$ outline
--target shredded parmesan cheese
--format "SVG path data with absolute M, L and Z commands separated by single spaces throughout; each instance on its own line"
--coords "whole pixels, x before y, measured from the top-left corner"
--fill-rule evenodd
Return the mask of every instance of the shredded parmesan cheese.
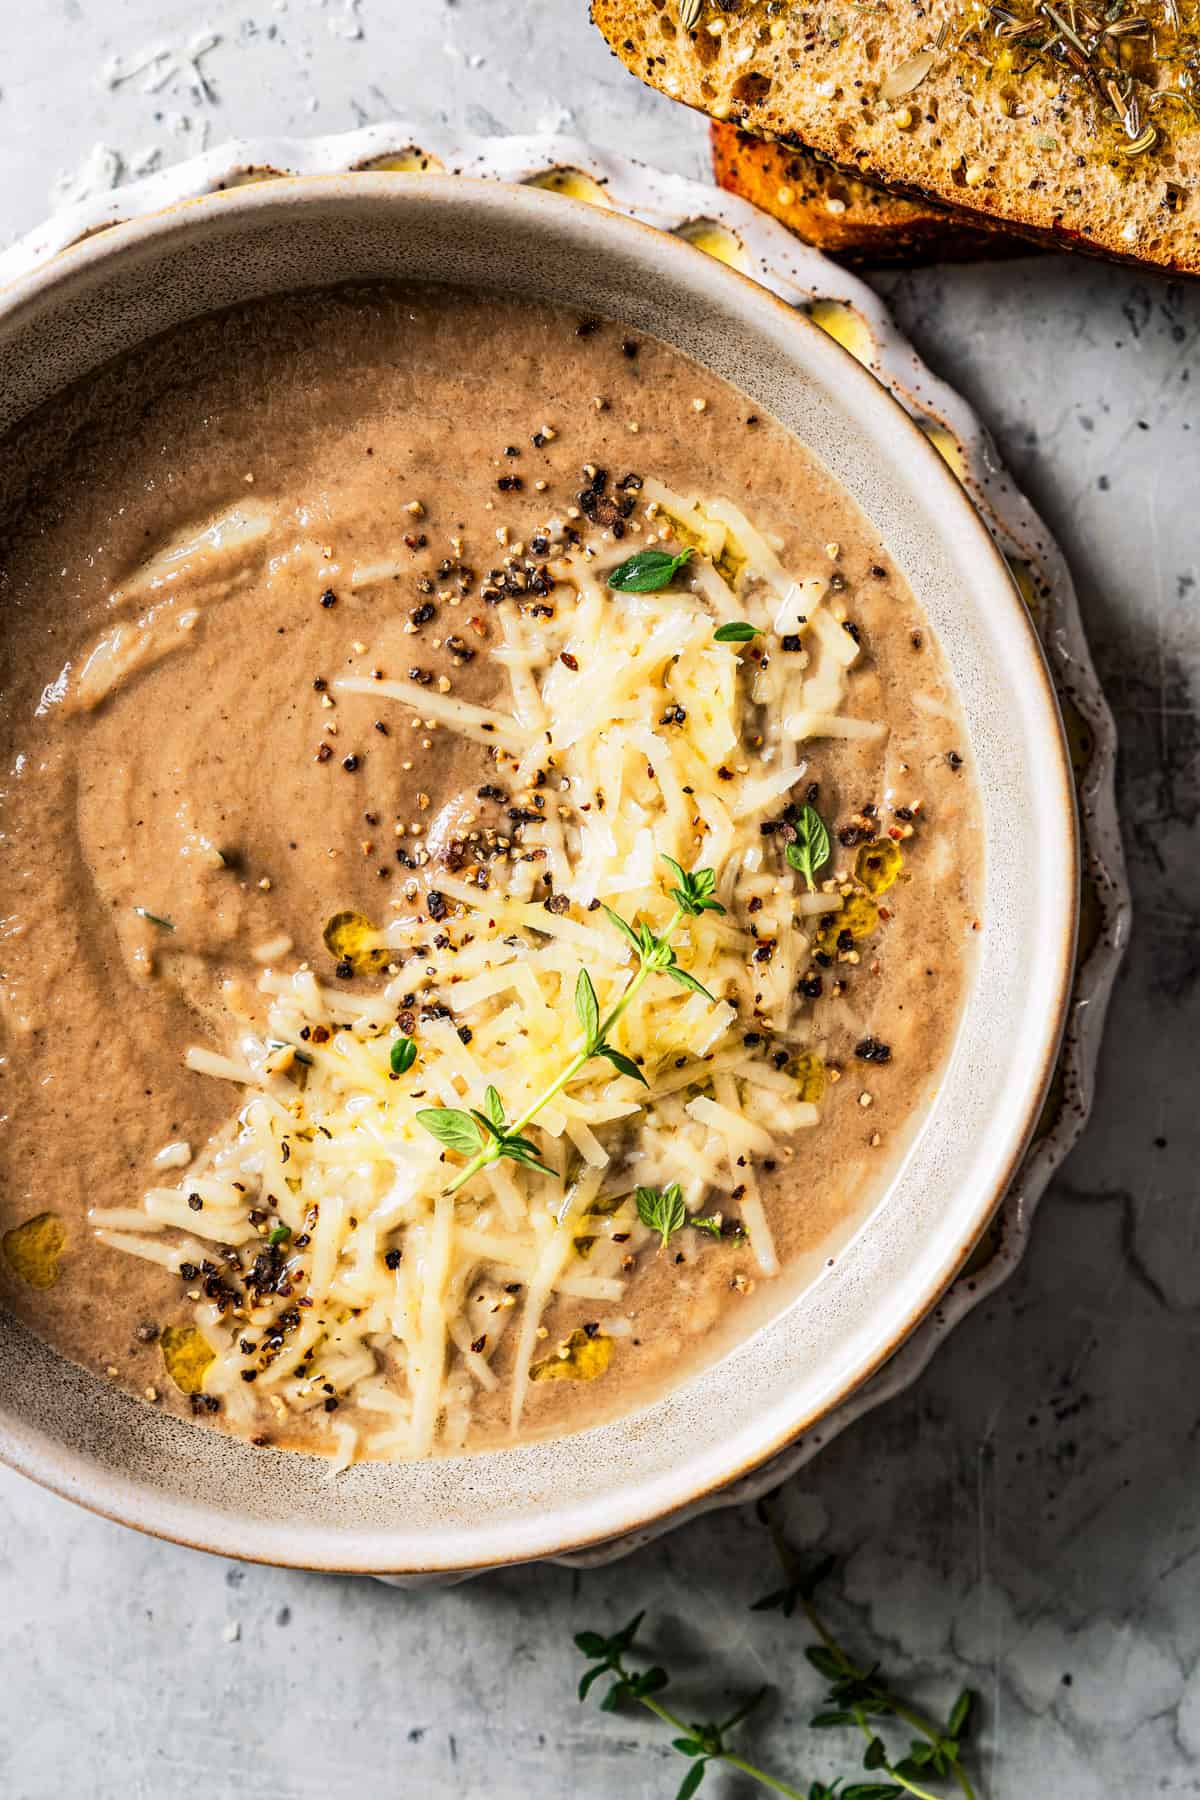
M 884 727 L 840 712 L 857 643 L 825 609 L 826 579 L 789 573 L 766 538 L 730 502 L 683 497 L 647 479 L 645 521 L 695 551 L 671 592 L 620 595 L 621 631 L 598 573 L 620 560 L 616 544 L 556 562 L 556 606 L 498 612 L 504 641 L 494 657 L 511 693 L 486 707 L 407 681 L 347 677 L 334 684 L 489 746 L 514 792 L 537 782 L 542 807 L 511 857 L 465 875 L 437 870 L 436 887 L 449 909 L 431 946 L 423 918 L 401 913 L 375 939 L 394 959 L 373 993 L 324 988 L 310 968 L 280 969 L 284 945 L 261 945 L 263 1026 L 249 1029 L 243 1006 L 234 1050 L 188 1049 L 188 1068 L 241 1086 L 245 1099 L 234 1125 L 175 1186 L 152 1187 L 140 1205 L 93 1215 L 101 1241 L 172 1268 L 217 1269 L 196 1288 L 195 1323 L 215 1353 L 204 1386 L 244 1428 L 307 1418 L 343 1467 L 361 1457 L 418 1457 L 465 1442 L 476 1402 L 506 1381 L 510 1424 L 521 1422 L 548 1309 L 558 1298 L 620 1307 L 632 1259 L 654 1248 L 631 1200 L 635 1187 L 680 1183 L 690 1213 L 737 1189 L 739 1220 L 762 1275 L 779 1269 L 754 1165 L 819 1117 L 777 1056 L 807 1044 L 806 1002 L 796 991 L 811 932 L 841 897 L 799 893 L 764 866 L 761 815 L 788 800 L 806 775 L 793 743 L 807 737 L 876 737 Z M 687 869 L 713 866 L 726 913 L 687 918 L 672 940 L 681 965 L 708 994 L 651 976 L 622 1014 L 610 1040 L 646 1083 L 595 1057 L 537 1113 L 530 1130 L 555 1178 L 515 1162 L 492 1163 L 452 1196 L 445 1191 L 458 1166 L 417 1118 L 429 1106 L 480 1107 L 494 1085 L 511 1120 L 535 1103 L 582 1041 L 573 1003 L 580 966 L 586 963 L 603 1017 L 624 992 L 637 965 L 630 945 L 595 906 L 600 900 L 660 931 L 672 912 L 663 854 Z M 716 624 L 744 617 L 766 634 L 805 631 L 805 708 L 785 712 L 787 657 L 747 657 L 713 639 Z M 414 993 L 449 1010 L 414 1029 L 417 1060 L 398 1075 L 390 1062 L 400 1012 Z M 353 587 L 390 579 L 394 565 L 356 567 Z M 695 1233 L 688 1255 L 717 1254 Z M 230 1252 L 239 1258 L 236 1280 L 222 1276 Z

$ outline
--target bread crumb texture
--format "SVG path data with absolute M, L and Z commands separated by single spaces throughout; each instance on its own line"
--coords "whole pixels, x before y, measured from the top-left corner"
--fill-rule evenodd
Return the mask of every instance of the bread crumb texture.
M 1193 273 L 1200 270 L 1197 187 L 1200 164 L 1200 0 L 1073 1 L 1067 8 L 1024 0 L 987 7 L 935 0 L 920 8 L 887 0 L 865 7 L 825 0 L 592 0 L 592 17 L 619 57 L 644 81 L 718 120 L 793 149 L 816 152 L 846 174 L 895 189 L 904 198 L 955 207 L 977 225 L 995 224 L 1037 238 Z
M 714 174 L 720 186 L 773 216 L 806 242 L 847 264 L 865 267 L 979 259 L 1030 253 L 1030 244 L 971 215 L 934 202 L 907 198 L 839 169 L 813 151 L 755 137 L 732 123 L 713 121 L 710 130 Z

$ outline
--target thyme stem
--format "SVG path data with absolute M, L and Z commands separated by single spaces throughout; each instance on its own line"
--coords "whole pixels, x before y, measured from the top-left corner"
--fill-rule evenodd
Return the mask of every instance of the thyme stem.
M 721 1755 L 720 1759 L 738 1770 L 751 1776 L 762 1785 L 779 1794 L 791 1797 L 791 1800 L 805 1800 L 800 1790 L 795 1788 L 762 1770 L 735 1754 L 726 1752 Z
M 789 1800 L 806 1800 L 801 1791 L 730 1751 L 720 1748 L 710 1754 L 707 1760 L 723 1762 L 756 1780 L 761 1785 Z M 617 1656 L 610 1659 L 610 1667 L 640 1704 L 664 1722 L 687 1736 L 692 1736 L 697 1729 L 651 1695 L 638 1693 L 627 1686 L 636 1678 L 625 1667 L 621 1658 Z M 937 1796 L 928 1796 L 926 1800 L 937 1800 Z
M 658 966 L 652 958 L 642 953 L 640 966 L 615 1004 L 601 1022 L 596 1042 L 587 1039 L 559 1074 L 507 1129 L 512 1134 L 520 1133 L 535 1117 L 596 1054 L 596 1044 L 605 1042 L 609 1032 L 625 1011 L 650 974 Z M 493 1138 L 488 1140 L 446 1188 L 447 1195 L 456 1192 L 482 1168 L 498 1160 L 503 1153 L 503 1143 Z M 667 944 L 684 916 L 684 909 L 677 905 L 666 928 L 657 938 L 660 945 Z
M 861 1668 L 852 1660 L 816 1609 L 811 1596 L 801 1584 L 799 1567 L 778 1523 L 771 1497 L 762 1503 L 762 1512 L 782 1567 L 789 1581 L 795 1584 L 796 1597 L 807 1620 L 831 1655 L 836 1659 L 847 1677 L 862 1681 L 871 1679 L 871 1672 Z M 885 1691 L 891 1714 L 909 1725 L 935 1747 L 944 1736 L 935 1723 L 887 1687 Z M 952 1774 L 965 1800 L 977 1800 L 974 1787 L 958 1760 L 951 1764 Z M 922 1800 L 938 1800 L 925 1790 L 914 1785 L 889 1765 L 886 1770 L 890 1778 Z M 875 1735 L 865 1719 L 860 1717 L 858 1723 L 869 1739 Z
M 940 1797 L 917 1785 L 907 1778 L 888 1762 L 881 1764 L 882 1772 L 906 1791 L 921 1800 L 940 1800 Z M 876 1734 L 866 1720 L 860 1716 L 858 1720 L 859 1728 L 870 1744 L 875 1738 Z
M 800 1594 L 800 1604 L 807 1619 L 829 1650 L 841 1663 L 846 1674 L 860 1680 L 867 1678 L 868 1672 L 858 1667 L 846 1653 L 815 1609 L 811 1597 Z M 938 1743 L 942 1734 L 934 1723 L 888 1689 L 887 1695 L 893 1715 L 908 1724 L 933 1744 Z M 956 1761 L 952 1766 L 954 1777 L 966 1800 L 976 1800 L 974 1789 L 964 1770 Z M 893 1768 L 887 1770 L 890 1777 L 915 1795 L 923 1796 L 925 1800 L 938 1800 L 924 1790 L 913 1785 Z M 869 1738 L 874 1735 L 865 1721 L 860 1720 L 860 1726 Z M 788 1552 L 789 1574 L 794 1568 L 794 1561 Z M 776 1535 L 773 1523 L 772 1536 Z

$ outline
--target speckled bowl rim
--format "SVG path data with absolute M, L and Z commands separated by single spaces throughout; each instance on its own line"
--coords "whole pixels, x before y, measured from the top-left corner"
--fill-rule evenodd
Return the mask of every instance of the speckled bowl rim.
M 919 1307 L 894 1325 L 889 1336 L 865 1366 L 856 1368 L 844 1391 L 852 1392 L 897 1348 L 953 1277 L 995 1209 L 1027 1143 L 1050 1078 L 1061 1026 L 1066 1012 L 1074 937 L 1074 849 L 1064 849 L 1064 904 L 1060 912 L 1061 928 L 1056 936 L 1057 954 L 1056 1004 L 1049 1014 L 1042 1052 L 1027 1087 L 1027 1101 L 1005 1165 L 986 1193 L 979 1195 L 969 1227 L 960 1233 L 961 1241 Z M 327 1567 L 363 1567 L 362 1562 L 339 1559 L 334 1545 L 330 1555 L 296 1557 L 283 1542 L 265 1551 L 261 1545 L 239 1540 L 237 1533 L 195 1534 L 174 1532 L 160 1516 L 153 1502 L 141 1506 L 105 1505 L 103 1498 L 78 1470 L 61 1468 L 53 1454 L 35 1454 L 29 1445 L 15 1447 L 10 1440 L 0 1444 L 12 1462 L 52 1487 L 148 1528 L 230 1554 L 248 1556 L 267 1554 L 272 1561 L 283 1551 L 280 1559 Z M 187 228 L 193 221 L 170 213 L 126 227 L 115 242 L 107 236 L 77 247 L 55 263 L 49 273 L 18 281 L 6 296 L 6 310 L 11 318 L 73 281 L 83 279 L 115 255 L 125 255 L 138 243 Z M 721 1470 L 718 1477 L 655 1505 L 647 1516 L 620 1520 L 625 1530 L 645 1530 L 664 1517 L 677 1517 L 681 1506 L 692 1508 L 711 1500 L 718 1490 L 780 1450 L 782 1443 L 811 1428 L 813 1419 L 791 1419 L 783 1439 L 757 1445 L 748 1465 Z M 579 1551 L 592 1535 L 564 1543 L 558 1533 L 540 1541 L 526 1532 L 520 1541 L 465 1561 L 462 1556 L 410 1559 L 399 1566 L 431 1569 L 474 1567 L 502 1560 L 521 1560 L 529 1556 Z M 1055 703 L 1035 637 L 1024 621 L 1022 628 L 1028 630 L 1028 663 L 1025 672 L 1042 684 L 1049 749 L 1051 741 L 1056 752 L 1055 767 L 1061 791 L 1062 822 L 1068 826 L 1063 845 L 1074 843 L 1070 823 L 1073 816 L 1072 790 L 1065 754 L 1055 727 Z M 289 181 L 267 191 L 250 189 L 213 203 L 223 208 L 258 214 L 306 198 L 323 203 L 332 200 L 331 186 Z M 913 457 L 927 459 L 921 473 L 934 488 L 941 484 L 941 496 L 952 513 L 963 505 L 960 492 L 918 432 L 912 432 L 908 447 Z M 818 341 L 815 333 L 808 338 L 804 354 L 795 351 L 797 361 L 809 368 L 838 366 L 837 376 L 850 389 L 863 378 L 832 345 Z M 579 202 L 510 194 L 505 203 L 496 195 L 498 217 L 506 206 L 579 209 Z M 760 329 L 767 315 L 781 311 L 758 291 L 741 296 L 743 305 L 758 316 Z M 396 195 L 394 178 L 365 176 L 345 189 L 361 194 L 381 186 Z M 977 534 L 976 550 L 983 565 L 997 560 L 991 544 L 974 516 L 970 521 Z M 864 412 L 888 405 L 881 395 L 860 390 L 857 398 Z M 618 222 L 593 220 L 587 227 L 589 235 L 611 233 Z M 737 281 L 737 277 L 713 271 L 710 278 L 716 285 Z M 433 200 L 448 193 L 435 181 L 425 183 Z M 622 221 L 616 235 L 628 237 L 636 228 Z M 397 1567 L 395 1561 L 372 1562 L 373 1569 Z M 672 253 L 678 258 L 695 254 L 679 246 Z M 679 260 L 680 280 L 688 281 Z

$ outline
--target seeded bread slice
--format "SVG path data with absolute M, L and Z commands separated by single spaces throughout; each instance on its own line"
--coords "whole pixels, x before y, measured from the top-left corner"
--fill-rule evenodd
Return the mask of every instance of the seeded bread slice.
M 1200 82 L 1200 0 L 1035 0 L 1000 0 L 968 6 L 949 0 L 591 0 L 592 16 L 618 56 L 643 80 L 693 107 L 790 146 L 813 149 L 844 170 L 911 197 L 957 207 L 1035 238 L 1200 274 L 1200 115 L 1191 111 Z
M 971 217 L 931 203 L 906 199 L 837 169 L 808 149 L 796 149 L 758 138 L 729 123 L 713 122 L 709 130 L 713 165 L 718 184 L 774 216 L 807 243 L 842 262 L 858 267 L 907 266 L 930 262 L 964 261 L 1029 253 L 1032 246 L 998 229 L 974 224 Z

